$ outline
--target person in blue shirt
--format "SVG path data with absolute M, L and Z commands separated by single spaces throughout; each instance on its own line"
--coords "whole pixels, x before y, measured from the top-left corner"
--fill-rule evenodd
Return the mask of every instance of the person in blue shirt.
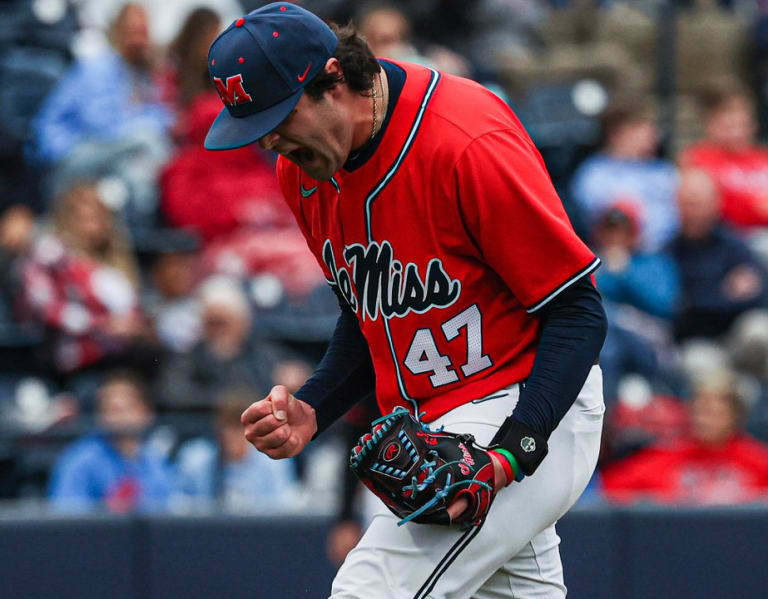
M 658 251 L 676 233 L 679 219 L 675 197 L 677 182 L 677 171 L 671 163 L 655 157 L 658 140 L 657 128 L 646 104 L 639 102 L 619 101 L 608 108 L 603 116 L 604 148 L 598 153 L 584 161 L 577 170 L 571 182 L 569 197 L 577 209 L 578 219 L 590 230 L 594 227 L 601 214 L 609 207 L 619 202 L 633 205 L 639 221 L 639 248 L 645 251 Z
M 591 235 L 595 251 L 604 265 L 594 274 L 598 289 L 606 300 L 615 304 L 629 305 L 647 314 L 666 320 L 671 320 L 675 314 L 680 295 L 680 279 L 675 262 L 668 254 L 661 252 L 642 252 L 637 249 L 639 223 L 633 205 L 618 203 L 604 211 Z
M 187 442 L 179 450 L 176 464 L 177 470 L 173 507 L 180 510 L 208 509 L 216 506 L 227 511 L 244 512 L 252 511 L 262 507 L 267 508 L 272 512 L 280 507 L 289 508 L 298 495 L 298 481 L 294 460 L 273 460 L 250 445 L 243 435 L 240 415 L 260 394 L 253 389 L 242 387 L 224 391 L 216 399 L 215 439 L 199 438 Z
M 104 53 L 76 61 L 44 101 L 33 123 L 35 141 L 34 154 L 41 163 L 57 163 L 80 143 L 89 140 L 114 141 L 130 137 L 145 131 L 152 135 L 165 136 L 173 121 L 173 115 L 166 105 L 161 102 L 159 88 L 153 80 L 150 65 L 150 42 L 147 16 L 144 8 L 137 4 L 127 3 L 120 11 L 111 29 L 112 49 Z
M 70 512 L 108 511 L 118 513 L 157 511 L 166 509 L 171 486 L 172 474 L 165 445 L 147 434 L 154 418 L 154 413 L 148 402 L 143 384 L 137 376 L 127 371 L 110 373 L 98 390 L 96 419 L 100 430 L 74 442 L 62 452 L 53 468 L 50 481 L 49 498 L 54 511 Z
M 672 321 L 677 311 L 681 293 L 680 276 L 675 261 L 668 254 L 661 252 L 645 252 L 638 249 L 639 224 L 635 208 L 632 204 L 617 203 L 603 211 L 590 235 L 595 252 L 604 264 L 595 274 L 595 282 L 603 298 L 609 318 L 609 329 L 601 355 L 601 366 L 603 370 L 605 396 L 609 402 L 617 399 L 619 382 L 627 373 L 639 374 L 651 380 L 657 380 L 663 373 L 656 353 L 663 351 L 672 328 Z

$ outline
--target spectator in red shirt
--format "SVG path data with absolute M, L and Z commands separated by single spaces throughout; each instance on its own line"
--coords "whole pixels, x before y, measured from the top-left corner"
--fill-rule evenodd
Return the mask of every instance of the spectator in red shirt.
M 721 504 L 735 504 L 768 498 L 768 445 L 749 437 L 744 431 L 745 406 L 735 390 L 733 378 L 728 374 L 711 374 L 709 381 L 700 381 L 690 408 L 690 432 L 679 440 L 653 446 L 607 468 L 603 473 L 603 490 L 608 499 L 619 502 L 646 500 L 669 503 L 704 505 Z
M 271 158 L 254 145 L 226 152 L 210 152 L 203 147 L 203 141 L 210 126 L 220 111 L 221 102 L 216 93 L 200 94 L 187 108 L 181 119 L 186 128 L 185 139 L 175 158 L 168 165 L 161 179 L 162 208 L 171 226 L 192 230 L 203 239 L 203 269 L 209 273 L 221 272 L 241 279 L 263 274 L 275 275 L 288 296 L 304 297 L 319 286 L 325 286 L 324 278 L 308 248 L 280 191 Z
M 293 222 L 291 213 L 283 201 L 272 164 L 261 150 L 248 147 L 228 152 L 213 153 L 204 149 L 203 142 L 208 129 L 220 110 L 221 102 L 217 94 L 213 91 L 198 96 L 188 106 L 180 118 L 185 132 L 178 152 L 168 165 L 161 179 L 162 208 L 171 225 L 191 229 L 200 235 L 206 243 L 231 234 L 246 225 L 261 228 L 281 227 Z
M 706 138 L 688 148 L 681 157 L 682 166 L 695 166 L 706 170 L 718 185 L 722 199 L 722 214 L 724 221 L 743 230 L 768 226 L 768 149 L 757 145 L 756 138 L 758 127 L 754 105 L 748 93 L 737 86 L 730 85 L 709 90 L 701 97 L 705 121 Z
M 229 152 L 209 152 L 202 146 L 207 132 L 221 109 L 220 99 L 211 86 L 208 73 L 207 52 L 220 27 L 218 16 L 208 8 L 198 8 L 190 14 L 169 50 L 169 66 L 166 78 L 166 93 L 180 111 L 178 123 L 179 149 L 167 166 L 160 180 L 161 208 L 170 226 L 194 231 L 203 241 L 202 269 L 206 274 L 221 273 L 243 279 L 268 274 L 280 284 L 275 297 L 303 300 L 319 286 L 325 286 L 324 278 L 309 250 L 282 195 L 276 178 L 273 158 L 254 145 Z

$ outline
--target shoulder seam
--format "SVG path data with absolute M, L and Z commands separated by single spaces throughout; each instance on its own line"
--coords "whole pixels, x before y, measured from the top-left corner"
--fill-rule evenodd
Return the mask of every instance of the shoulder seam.
M 447 116 L 434 111 L 434 105 L 430 110 L 434 116 L 438 117 L 459 131 L 460 131 L 469 137 L 473 139 L 472 134 L 468 132 L 461 126 Z M 469 80 L 464 79 L 460 78 L 452 78 L 453 81 L 465 88 L 471 88 L 476 89 L 475 86 L 479 86 L 484 91 L 495 96 L 495 94 L 480 84 Z M 480 137 L 483 135 L 493 131 L 487 131 L 475 137 Z M 497 97 L 498 101 L 504 103 L 504 101 Z M 507 128 L 497 129 L 498 130 L 503 130 Z
M 471 146 L 477 141 L 485 137 L 496 133 L 505 132 L 510 133 L 521 140 L 523 142 L 535 148 L 530 140 L 521 135 L 519 131 L 511 127 L 504 127 L 496 129 L 490 130 L 470 138 L 463 149 L 458 154 L 451 169 L 455 170 L 456 166 L 463 158 Z

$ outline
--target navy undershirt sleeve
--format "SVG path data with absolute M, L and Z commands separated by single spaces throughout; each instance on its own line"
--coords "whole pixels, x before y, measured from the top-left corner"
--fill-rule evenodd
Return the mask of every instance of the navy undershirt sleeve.
M 587 275 L 562 292 L 539 311 L 542 319 L 541 335 L 532 371 L 522 388 L 519 400 L 512 417 L 547 439 L 575 401 L 593 365 L 597 362 L 607 332 L 607 322 L 600 295 Z
M 375 375 L 367 343 L 359 327 L 357 318 L 344 301 L 340 301 L 341 311 L 335 329 L 324 356 L 314 373 L 300 389 L 295 393 L 295 397 L 309 404 L 315 409 L 318 429 L 317 434 L 320 434 L 358 402 L 374 393 L 375 389 Z

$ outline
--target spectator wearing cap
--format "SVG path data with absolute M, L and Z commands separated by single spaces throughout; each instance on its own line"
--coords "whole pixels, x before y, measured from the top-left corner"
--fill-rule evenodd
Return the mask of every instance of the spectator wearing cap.
M 668 255 L 661 253 L 647 253 L 638 251 L 639 222 L 634 205 L 618 203 L 607 209 L 600 217 L 592 234 L 593 245 L 602 262 L 602 268 L 594 275 L 598 288 L 605 299 L 616 304 L 630 305 L 650 315 L 670 320 L 676 309 L 679 292 L 679 279 L 675 263 Z
M 55 464 L 51 476 L 49 495 L 54 509 L 67 512 L 106 511 L 118 513 L 162 510 L 166 508 L 172 482 L 172 471 L 168 462 L 166 444 L 150 434 L 154 413 L 148 399 L 143 381 L 136 374 L 126 371 L 114 371 L 107 376 L 97 393 L 97 431 L 75 442 L 64 450 Z
M 603 117 L 604 146 L 600 152 L 584 161 L 574 174 L 569 195 L 579 211 L 582 220 L 590 230 L 606 209 L 619 202 L 633 206 L 639 223 L 638 247 L 644 251 L 658 251 L 676 233 L 678 222 L 675 194 L 677 175 L 675 167 L 668 162 L 656 157 L 658 134 L 653 115 L 646 102 L 619 100 L 606 110 Z
M 758 129 L 755 106 L 748 92 L 738 85 L 730 83 L 708 89 L 702 96 L 701 100 L 706 136 L 702 141 L 687 148 L 681 156 L 681 165 L 704 169 L 716 183 L 721 199 L 723 220 L 740 231 L 749 232 L 755 229 L 768 227 L 768 148 L 757 145 L 756 138 Z
M 144 362 L 147 331 L 139 305 L 139 288 L 137 267 L 130 243 L 119 219 L 114 216 L 101 199 L 98 188 L 90 182 L 80 182 L 65 192 L 55 203 L 52 216 L 52 226 L 39 237 L 22 266 L 22 302 L 31 320 L 39 322 L 47 328 L 50 342 L 46 346 L 46 353 L 59 373 L 70 373 L 85 368 L 128 360 Z
M 119 12 L 109 32 L 113 48 L 93 57 L 76 62 L 60 81 L 43 103 L 33 125 L 36 140 L 35 153 L 39 161 L 47 163 L 57 163 L 79 144 L 90 140 L 115 141 L 134 136 L 137 132 L 146 131 L 155 137 L 164 137 L 172 123 L 172 114 L 160 100 L 160 92 L 152 76 L 148 17 L 143 7 L 136 3 L 126 3 Z
M 148 278 L 142 294 L 142 306 L 149 319 L 156 338 L 165 349 L 174 352 L 188 351 L 199 341 L 202 331 L 201 310 L 199 301 L 195 294 L 195 288 L 200 275 L 198 263 L 199 255 L 199 243 L 196 237 L 182 230 L 155 230 L 151 247 L 144 247 L 145 252 L 149 254 L 148 263 Z
M 276 381 L 290 380 L 290 387 L 297 390 L 309 374 L 308 366 L 294 357 L 281 347 L 251 335 L 251 308 L 239 281 L 222 275 L 217 275 L 203 281 L 198 291 L 202 317 L 202 338 L 190 351 L 173 355 L 161 371 L 158 383 L 158 402 L 167 410 L 208 410 L 213 406 L 214 398 L 223 390 L 236 385 L 256 389 L 265 395 Z
M 605 210 L 599 218 L 591 235 L 594 251 L 602 259 L 602 267 L 595 274 L 595 282 L 605 301 L 606 310 L 609 316 L 609 328 L 601 356 L 601 364 L 604 375 L 604 391 L 608 402 L 614 401 L 618 395 L 620 382 L 627 374 L 639 374 L 653 381 L 661 380 L 665 375 L 656 355 L 665 350 L 669 342 L 672 318 L 676 312 L 680 294 L 680 284 L 677 266 L 668 254 L 661 252 L 644 252 L 638 249 L 639 224 L 635 208 L 632 204 L 617 203 Z
M 748 436 L 744 431 L 745 407 L 735 389 L 735 381 L 730 373 L 714 372 L 696 382 L 694 397 L 690 405 L 690 431 L 679 440 L 656 444 L 606 468 L 602 473 L 603 491 L 610 500 L 621 502 L 649 501 L 692 505 L 734 504 L 768 499 L 768 446 Z
M 250 404 L 261 396 L 250 388 L 234 388 L 222 392 L 215 400 L 215 435 L 213 439 L 199 438 L 188 441 L 180 448 L 176 462 L 177 473 L 173 504 L 176 509 L 186 510 L 218 507 L 227 511 L 244 512 L 267 508 L 272 512 L 276 509 L 288 507 L 297 496 L 298 482 L 294 460 L 273 460 L 253 448 L 243 436 L 240 415 Z
M 680 305 L 675 320 L 675 335 L 680 340 L 695 337 L 716 337 L 725 333 L 737 317 L 747 310 L 766 305 L 766 272 L 756 257 L 742 240 L 720 221 L 720 197 L 718 188 L 706 171 L 690 168 L 683 171 L 678 196 L 681 221 L 680 234 L 669 244 L 669 251 L 676 263 L 680 273 L 682 293 Z

